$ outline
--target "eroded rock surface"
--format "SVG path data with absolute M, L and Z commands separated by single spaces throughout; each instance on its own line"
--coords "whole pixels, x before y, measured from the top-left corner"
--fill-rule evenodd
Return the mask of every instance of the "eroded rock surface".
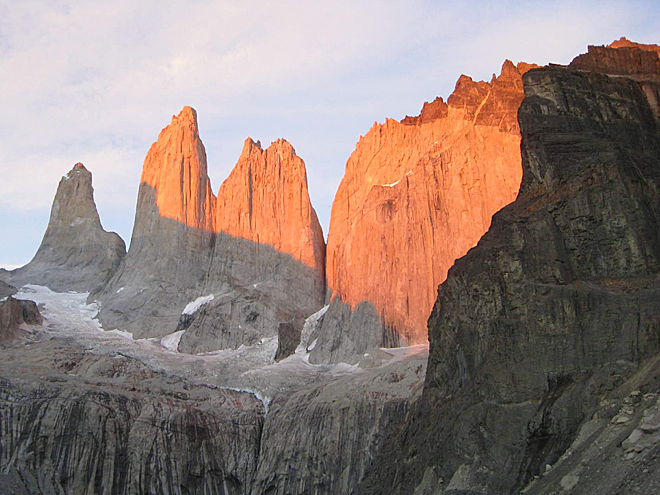
M 259 465 L 251 495 L 302 495 L 312 493 L 328 495 L 358 493 L 356 487 L 384 441 L 397 431 L 401 423 L 407 420 L 407 413 L 421 394 L 426 363 L 426 349 L 420 346 L 409 357 L 398 362 L 390 355 L 379 366 L 357 374 L 335 379 L 317 386 L 277 396 L 272 403 L 265 421 L 259 457 Z M 364 356 L 366 362 L 370 356 Z
M 438 482 L 434 489 L 447 493 L 515 493 L 558 460 L 574 440 L 581 423 L 592 416 L 604 394 L 612 393 L 660 350 L 660 240 L 658 233 L 660 226 L 660 130 L 646 88 L 655 85 L 654 76 L 645 81 L 636 80 L 646 69 L 630 68 L 635 79 L 593 71 L 551 67 L 528 72 L 524 77 L 525 97 L 518 114 L 522 133 L 523 180 L 517 200 L 494 216 L 491 228 L 475 248 L 457 262 L 441 287 L 429 324 L 431 349 L 423 399 L 413 420 L 383 454 L 360 493 L 378 493 L 394 485 L 390 493 L 412 493 L 431 468 Z M 580 493 L 580 474 L 566 472 L 553 487 Z M 657 392 L 657 377 L 646 380 L 647 392 Z M 644 57 L 635 59 L 646 68 Z M 607 56 L 616 61 L 616 53 Z
M 249 494 L 249 482 L 256 468 L 263 413 L 263 403 L 250 394 L 192 385 L 172 376 L 157 372 L 134 359 L 124 356 L 93 356 L 72 345 L 34 344 L 25 352 L 16 348 L 12 354 L 5 353 L 4 362 L 0 367 L 0 492 L 19 494 L 131 494 L 154 493 L 185 494 Z
M 217 233 L 211 259 L 200 294 L 215 294 L 214 299 L 180 324 L 179 329 L 186 328 L 179 347 L 183 352 L 201 352 L 256 343 L 262 338 L 277 335 L 280 325 L 293 325 L 292 332 L 300 334 L 305 319 L 323 306 L 325 294 L 324 262 L 325 244 L 321 228 L 309 198 L 305 165 L 288 142 L 281 140 L 274 142 L 265 150 L 257 143 L 248 138 L 235 168 L 219 190 L 215 217 Z
M 52 206 L 49 223 L 40 247 L 32 260 L 26 265 L 10 272 L 0 271 L 0 277 L 12 285 L 19 286 L 32 283 L 47 286 L 56 291 L 73 290 L 87 292 L 101 287 L 113 276 L 126 252 L 125 244 L 117 234 L 103 230 L 93 197 L 92 174 L 79 162 L 60 181 Z
M 260 345 L 206 355 L 189 355 L 170 351 L 157 339 L 134 340 L 113 332 L 102 332 L 91 318 L 93 311 L 79 294 L 55 294 L 42 287 L 17 297 L 33 296 L 44 309 L 46 323 L 28 343 L 4 346 L 0 368 L 0 493 L 21 494 L 92 493 L 244 494 L 278 493 L 331 495 L 353 491 L 380 446 L 399 425 L 412 404 L 420 398 L 428 355 L 426 346 L 365 355 L 359 366 L 310 366 L 304 350 L 275 363 L 276 342 L 272 339 Z M 322 310 L 309 323 L 322 318 Z
M 492 214 L 515 199 L 521 179 L 520 139 L 516 116 L 523 94 L 521 73 L 528 69 L 528 65 L 515 66 L 509 60 L 503 65 L 501 75 L 490 82 L 476 82 L 462 75 L 447 103 L 439 99 L 424 105 L 420 117 L 407 117 L 401 122 L 389 119 L 383 124 L 374 126 L 358 143 L 346 166 L 346 171 L 333 204 L 327 251 L 327 282 L 333 293 L 333 306 L 343 304 L 353 311 L 366 301 L 374 311 L 373 323 L 366 326 L 352 325 L 353 318 L 361 322 L 364 318 L 341 317 L 348 324 L 337 331 L 335 318 L 326 318 L 323 325 L 330 325 L 321 337 L 312 357 L 315 362 L 352 360 L 369 346 L 424 343 L 427 339 L 426 323 L 436 297 L 437 286 L 445 279 L 449 267 L 472 247 L 489 227 Z M 329 314 L 346 312 L 332 309 Z
M 196 113 L 191 107 L 185 107 L 160 134 L 145 158 L 138 197 L 134 227 L 129 252 L 113 279 L 100 291 L 90 294 L 90 299 L 100 299 L 102 303 L 99 319 L 106 329 L 120 328 L 132 332 L 136 338 L 171 333 L 176 326 L 183 308 L 208 270 L 214 241 L 212 212 L 215 202 L 207 172 L 206 152 L 199 136 Z

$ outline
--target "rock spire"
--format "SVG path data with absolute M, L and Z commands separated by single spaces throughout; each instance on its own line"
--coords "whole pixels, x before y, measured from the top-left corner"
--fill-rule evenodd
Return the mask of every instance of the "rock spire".
M 31 283 L 46 286 L 56 291 L 74 290 L 79 291 L 91 291 L 103 286 L 115 272 L 126 252 L 124 241 L 116 234 L 103 230 L 94 200 L 91 174 L 82 163 L 77 163 L 60 181 L 52 206 L 49 223 L 41 244 L 33 259 L 26 265 L 11 272 L 5 272 L 0 275 L 7 282 L 17 286 Z

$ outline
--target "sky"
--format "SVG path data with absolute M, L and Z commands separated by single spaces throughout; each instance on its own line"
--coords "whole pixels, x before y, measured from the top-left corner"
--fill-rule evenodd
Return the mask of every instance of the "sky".
M 132 0 L 71 2 L 63 1 L 0 0 L 0 185 L 0 265 L 11 268 L 29 262 L 42 240 L 58 181 L 79 161 L 92 172 L 95 197 L 103 227 L 130 241 L 143 159 L 162 128 L 187 104 L 196 108 L 214 193 L 232 169 L 248 136 L 266 145 L 281 137 L 289 141 L 306 163 L 310 195 L 326 236 L 332 202 L 348 159 L 358 140 L 376 122 L 418 114 L 424 102 L 450 95 L 461 73 L 478 80 L 490 80 L 505 60 L 566 64 L 590 45 L 608 44 L 623 35 L 636 42 L 660 44 L 660 3 L 656 1 L 520 2 L 401 0 L 264 1 Z

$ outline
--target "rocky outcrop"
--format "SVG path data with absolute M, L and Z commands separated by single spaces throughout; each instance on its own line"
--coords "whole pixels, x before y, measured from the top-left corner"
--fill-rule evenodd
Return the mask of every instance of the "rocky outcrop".
M 660 55 L 660 47 L 656 45 L 646 45 L 630 42 L 625 38 L 621 38 L 607 47 L 601 46 L 589 46 L 586 54 L 579 55 L 571 62 L 570 67 L 575 69 L 593 71 L 608 74 L 612 76 L 621 75 L 635 79 L 660 81 L 660 61 L 658 55 Z
M 384 486 L 392 493 L 422 493 L 421 480 L 436 479 L 428 487 L 448 493 L 516 493 L 548 465 L 554 465 L 575 439 L 579 425 L 594 414 L 604 394 L 611 393 L 660 350 L 660 236 L 660 170 L 660 129 L 646 87 L 658 87 L 654 77 L 642 82 L 636 80 L 646 69 L 646 57 L 634 58 L 645 68 L 631 67 L 632 78 L 585 70 L 584 57 L 570 68 L 552 67 L 531 71 L 524 76 L 525 98 L 519 112 L 522 140 L 523 178 L 517 200 L 494 216 L 491 228 L 475 248 L 457 262 L 442 285 L 429 323 L 430 355 L 423 400 L 411 423 L 384 453 L 361 493 L 381 493 Z M 657 377 L 646 381 L 647 392 L 658 392 Z M 563 490 L 574 487 L 575 478 L 560 479 Z M 607 59 L 618 60 L 619 54 L 608 52 Z
M 184 494 L 246 494 L 257 463 L 263 413 L 262 403 L 251 394 L 216 389 L 182 382 L 180 378 L 156 372 L 126 356 L 81 356 L 79 349 L 63 345 L 55 355 L 36 344 L 26 353 L 4 354 L 10 364 L 0 366 L 0 492 L 17 494 L 132 494 L 155 493 Z
M 186 106 L 160 134 L 145 160 L 130 251 L 116 275 L 104 290 L 89 296 L 102 302 L 99 318 L 105 328 L 121 328 L 132 332 L 135 337 L 160 336 L 185 329 L 178 348 L 183 352 L 203 352 L 255 343 L 264 337 L 276 335 L 280 323 L 294 323 L 300 332 L 305 317 L 322 307 L 325 292 L 323 234 L 309 198 L 304 164 L 287 141 L 279 140 L 264 150 L 249 138 L 234 170 L 220 188 L 218 198 L 213 194 L 207 172 L 206 154 L 200 138 L 195 110 Z
M 267 244 L 280 253 L 287 253 L 294 259 L 317 271 L 321 290 L 324 283 L 325 243 L 318 219 L 309 199 L 306 170 L 303 160 L 297 156 L 293 147 L 285 139 L 279 139 L 263 150 L 260 143 L 247 138 L 236 166 L 220 187 L 215 215 L 216 231 L 235 237 L 249 240 L 258 244 Z
M 353 492 L 381 444 L 400 426 L 412 404 L 420 398 L 429 350 L 424 346 L 385 353 L 378 350 L 363 358 L 359 369 L 347 366 L 308 366 L 304 352 L 276 364 L 272 360 L 277 342 L 204 356 L 191 356 L 167 351 L 152 340 L 137 341 L 98 331 L 77 304 L 81 297 L 36 290 L 34 296 L 44 304 L 47 325 L 26 345 L 3 346 L 0 364 L 0 493 L 21 494 L 90 493 L 126 494 L 165 493 L 175 495 L 208 494 L 307 494 L 330 495 Z M 322 310 L 309 320 L 311 324 L 322 317 Z
M 7 282 L 16 286 L 31 284 L 44 285 L 56 291 L 64 291 L 71 290 L 87 292 L 101 287 L 113 276 L 126 252 L 124 241 L 116 234 L 103 230 L 93 197 L 92 174 L 79 162 L 61 179 L 53 202 L 49 223 L 40 247 L 30 263 L 13 271 L 0 273 L 1 277 Z
M 18 300 L 9 295 L 6 300 L 0 303 L 0 345 L 9 343 L 21 340 L 25 333 L 24 325 L 39 326 L 43 324 L 43 318 L 40 313 L 35 302 L 27 300 Z
M 445 278 L 449 267 L 472 247 L 489 227 L 492 214 L 515 199 L 521 179 L 520 142 L 516 114 L 523 95 L 521 73 L 530 67 L 522 64 L 519 69 L 508 61 L 503 64 L 501 75 L 490 82 L 476 82 L 462 75 L 446 104 L 440 99 L 425 105 L 419 117 L 407 117 L 401 122 L 388 119 L 384 124 L 374 126 L 358 143 L 346 166 L 346 171 L 333 204 L 327 251 L 327 280 L 333 296 L 333 305 L 324 321 L 325 330 L 312 356 L 314 362 L 346 360 L 350 362 L 369 346 L 424 343 L 427 339 L 426 323 L 436 296 L 436 288 Z M 368 325 L 364 325 L 365 318 L 348 316 L 362 304 L 360 312 L 368 316 Z M 348 310 L 336 308 L 345 304 Z

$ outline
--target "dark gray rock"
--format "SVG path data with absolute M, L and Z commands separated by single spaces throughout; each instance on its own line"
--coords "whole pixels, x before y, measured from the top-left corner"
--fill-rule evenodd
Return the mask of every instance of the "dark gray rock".
M 79 162 L 61 179 L 53 202 L 49 223 L 40 247 L 32 260 L 26 265 L 10 272 L 2 271 L 0 275 L 5 281 L 19 287 L 26 284 L 44 285 L 55 291 L 63 291 L 72 290 L 84 292 L 91 291 L 105 284 L 114 274 L 126 252 L 124 241 L 116 234 L 103 230 L 93 197 L 92 174 Z
M 236 238 L 223 233 L 217 233 L 210 267 L 197 294 L 202 295 L 214 294 L 214 299 L 192 315 L 183 317 L 177 328 L 186 330 L 182 337 L 179 348 L 180 352 L 197 353 L 226 348 L 237 348 L 242 344 L 251 345 L 266 337 L 276 336 L 281 323 L 295 321 L 297 332 L 301 331 L 304 320 L 322 306 L 322 282 L 313 269 L 293 259 L 290 255 L 279 252 L 270 246 L 258 244 L 245 239 Z
M 324 316 L 319 329 L 314 336 L 314 340 L 318 339 L 311 353 L 310 362 L 315 364 L 344 362 L 351 364 L 356 364 L 368 349 L 376 347 L 397 347 L 401 345 L 397 332 L 383 324 L 371 302 L 363 301 L 353 310 L 337 297 L 330 304 L 329 308 Z
M 198 296 L 205 276 L 209 268 L 214 239 L 212 232 L 190 226 L 173 219 L 160 216 L 156 200 L 156 190 L 144 182 L 139 190 L 134 227 L 129 251 L 113 278 L 105 286 L 90 294 L 88 301 L 100 300 L 101 306 L 98 319 L 106 330 L 117 328 L 132 332 L 135 338 L 162 336 L 174 332 L 182 312 L 187 303 Z
M 249 485 L 256 470 L 264 409 L 260 400 L 249 394 L 192 385 L 173 377 L 158 373 L 125 356 L 112 357 L 81 355 L 74 348 L 65 347 L 55 354 L 41 349 L 36 343 L 27 354 L 11 365 L 1 366 L 0 391 L 0 493 L 47 494 L 228 494 L 235 495 L 249 493 Z M 46 368 L 44 359 L 58 367 Z
M 466 256 L 458 260 L 439 289 L 437 301 L 429 321 L 430 353 L 424 396 L 411 421 L 386 448 L 358 492 L 363 493 L 412 493 L 430 467 L 444 481 L 442 493 L 516 493 L 549 465 L 553 465 L 575 439 L 579 427 L 598 407 L 600 394 L 610 392 L 627 379 L 642 362 L 660 351 L 660 178 L 660 129 L 654 114 L 648 88 L 658 84 L 556 67 L 529 71 L 524 77 L 526 97 L 518 113 L 522 135 L 523 179 L 518 199 L 494 216 L 490 230 Z M 553 486 L 578 486 L 575 478 L 569 477 Z
M 358 493 L 356 487 L 381 446 L 407 419 L 408 411 L 420 396 L 424 377 L 426 352 L 420 352 L 415 356 L 386 367 L 372 369 L 342 377 L 312 387 L 275 397 L 266 416 L 259 455 L 259 465 L 251 492 L 252 495 L 302 495 L 307 494 L 328 495 Z
M 301 340 L 302 329 L 304 325 L 304 321 L 300 320 L 292 320 L 292 321 L 280 323 L 278 329 L 278 348 L 275 357 L 275 361 L 280 361 L 293 354 L 294 354 Z

